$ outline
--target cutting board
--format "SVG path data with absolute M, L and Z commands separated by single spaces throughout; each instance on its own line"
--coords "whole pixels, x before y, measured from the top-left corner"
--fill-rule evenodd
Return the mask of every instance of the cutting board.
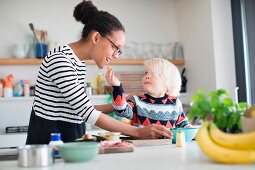
M 99 149 L 99 154 L 114 153 L 118 153 L 129 152 L 133 152 L 134 150 L 134 146 L 129 146 L 125 147 L 120 147 L 122 148 L 118 147 L 105 148 L 101 147 Z
M 125 136 L 124 138 L 121 139 L 123 140 L 131 143 L 136 147 L 151 146 L 169 145 L 172 144 L 172 139 L 145 139 L 147 140 L 143 139 L 131 139 L 133 138 L 129 139 L 128 136 L 125 140 Z

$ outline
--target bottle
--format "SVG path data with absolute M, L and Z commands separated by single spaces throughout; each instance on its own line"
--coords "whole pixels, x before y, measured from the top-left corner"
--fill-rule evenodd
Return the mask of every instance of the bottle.
M 185 133 L 182 131 L 178 129 L 177 131 L 176 138 L 176 145 L 177 147 L 181 147 L 186 146 Z
M 28 80 L 23 80 L 23 96 L 25 97 L 29 97 L 30 95 L 30 84 Z
M 98 73 L 100 74 L 97 74 L 96 81 L 97 79 L 97 94 L 99 95 L 103 93 L 103 86 L 102 82 L 103 84 L 102 79 L 102 74 Z
M 49 142 L 49 146 L 52 146 L 53 148 L 53 154 L 54 158 L 59 158 L 61 157 L 59 151 L 57 147 L 58 145 L 62 145 L 63 143 L 63 141 L 61 139 L 61 134 L 59 133 L 51 133 L 51 141 Z
M 13 76 L 14 75 L 10 74 L 4 79 L 4 90 L 3 88 L 4 92 L 4 97 L 13 97 L 13 86 L 12 79 L 13 81 Z
M 3 97 L 3 90 L 4 82 L 1 78 L 0 80 L 0 97 Z
M 87 83 L 85 90 L 87 95 L 87 96 L 91 96 L 92 94 L 92 90 L 91 83 Z

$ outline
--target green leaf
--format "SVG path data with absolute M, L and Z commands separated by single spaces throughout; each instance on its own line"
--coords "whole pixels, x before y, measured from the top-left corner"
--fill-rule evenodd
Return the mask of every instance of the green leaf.
M 230 107 L 234 106 L 234 104 L 231 98 L 224 98 L 222 101 L 225 106 Z
M 218 89 L 217 92 L 218 96 L 227 95 L 229 94 L 225 91 L 227 90 L 222 89 Z
M 207 115 L 212 115 L 214 119 L 214 123 L 221 129 L 227 129 L 231 131 L 233 128 L 237 130 L 241 130 L 241 117 L 244 113 L 248 106 L 248 104 L 244 102 L 238 103 L 234 103 L 232 99 L 233 98 L 228 97 L 228 95 L 227 91 L 223 89 L 219 89 L 215 91 L 205 92 L 207 91 L 203 89 L 199 89 L 197 93 L 192 96 L 192 100 L 191 107 L 188 113 L 190 119 L 197 117 L 204 120 L 206 119 Z

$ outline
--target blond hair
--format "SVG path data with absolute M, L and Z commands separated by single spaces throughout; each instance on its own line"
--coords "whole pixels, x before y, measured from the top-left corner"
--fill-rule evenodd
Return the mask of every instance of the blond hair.
M 159 58 L 152 58 L 144 61 L 144 66 L 148 68 L 152 73 L 154 77 L 158 79 L 162 79 L 165 84 L 167 88 L 167 90 L 166 94 L 167 94 L 170 96 L 176 96 L 176 97 L 180 95 L 181 85 L 181 78 L 180 73 L 177 67 L 169 61 L 165 59 Z

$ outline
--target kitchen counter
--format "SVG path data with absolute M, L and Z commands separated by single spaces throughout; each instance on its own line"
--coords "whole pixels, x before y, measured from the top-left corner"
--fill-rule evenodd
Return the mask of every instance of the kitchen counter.
M 26 141 L 27 135 L 27 133 L 6 133 L 0 132 L 0 147 L 18 147 L 16 146 L 24 145 Z M 93 126 L 93 128 L 91 129 L 87 129 L 86 133 L 89 134 L 98 135 L 99 132 L 106 132 L 106 131 L 97 127 Z M 1 170 L 1 167 L 0 169 Z
M 193 141 L 189 143 L 188 142 L 186 147 L 176 147 L 174 144 L 172 145 L 152 146 L 148 147 L 136 147 L 134 152 L 128 153 L 102 154 L 99 155 L 94 159 L 88 162 L 80 163 L 66 163 L 61 160 L 58 160 L 51 166 L 43 168 L 22 168 L 17 166 L 17 161 L 0 161 L 0 170 L 11 170 L 26 169 L 33 170 L 37 169 L 50 170 L 57 170 L 55 169 L 68 170 L 72 169 L 74 170 L 78 169 L 97 170 L 107 169 L 114 170 L 140 170 L 144 169 L 149 170 L 158 170 L 156 169 L 165 170 L 198 170 L 202 169 L 211 170 L 254 170 L 255 164 L 243 165 L 231 165 L 219 164 L 214 162 L 208 158 L 203 154 L 195 141 Z

